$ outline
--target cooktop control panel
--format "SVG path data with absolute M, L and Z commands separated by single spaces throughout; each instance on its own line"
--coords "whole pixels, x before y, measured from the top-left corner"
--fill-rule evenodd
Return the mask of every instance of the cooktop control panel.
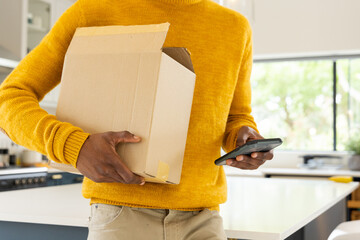
M 0 191 L 5 191 L 22 189 L 60 185 L 77 183 L 81 183 L 83 179 L 83 176 L 75 174 L 64 172 L 51 172 L 49 173 L 47 168 L 21 168 L 15 169 L 0 170 Z

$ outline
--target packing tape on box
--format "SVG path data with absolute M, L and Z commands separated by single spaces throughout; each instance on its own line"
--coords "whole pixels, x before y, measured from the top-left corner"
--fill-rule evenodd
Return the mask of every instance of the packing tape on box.
M 159 161 L 158 169 L 156 177 L 157 178 L 165 182 L 168 180 L 169 172 L 170 168 L 168 164 L 162 161 Z
M 167 32 L 169 28 L 170 24 L 168 23 L 164 23 L 160 24 L 144 25 L 122 26 L 115 26 L 93 27 L 87 27 L 77 28 L 75 35 L 78 36 L 85 36 L 108 35 L 129 34 L 136 33 L 157 32 Z

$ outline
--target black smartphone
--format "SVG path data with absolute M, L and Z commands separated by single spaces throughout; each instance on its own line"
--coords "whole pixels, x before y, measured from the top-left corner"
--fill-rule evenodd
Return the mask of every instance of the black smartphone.
M 236 156 L 241 155 L 249 155 L 254 152 L 266 152 L 271 150 L 281 145 L 283 141 L 279 138 L 271 138 L 269 139 L 262 139 L 250 141 L 243 145 L 238 147 L 232 151 L 215 160 L 215 164 L 218 165 L 226 165 L 226 160 L 232 158 L 236 158 Z

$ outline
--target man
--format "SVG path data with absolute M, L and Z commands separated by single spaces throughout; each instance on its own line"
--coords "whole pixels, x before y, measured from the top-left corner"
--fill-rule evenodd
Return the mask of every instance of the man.
M 89 239 L 226 239 L 218 209 L 220 204 L 226 202 L 226 180 L 223 168 L 215 165 L 214 160 L 219 157 L 221 145 L 227 152 L 251 140 L 262 138 L 256 130 L 256 125 L 251 114 L 251 103 L 250 79 L 252 60 L 252 43 L 250 26 L 244 17 L 209 0 L 79 0 L 65 12 L 42 42 L 21 61 L 19 65 L 7 78 L 0 88 L 0 125 L 13 141 L 47 155 L 51 160 L 71 164 L 84 174 L 83 196 L 91 199 L 92 208 L 91 219 L 89 226 Z M 115 145 L 127 142 L 138 143 L 142 138 L 122 129 L 117 132 L 108 132 L 89 135 L 79 128 L 68 123 L 58 121 L 55 116 L 49 115 L 37 105 L 45 94 L 59 83 L 65 54 L 76 28 L 90 26 L 155 24 L 169 21 L 170 27 L 164 47 L 185 47 L 190 51 L 194 68 L 197 75 L 180 184 L 176 185 L 145 183 L 143 178 L 132 173 L 116 153 Z M 272 152 L 254 153 L 250 156 L 240 156 L 232 160 L 227 160 L 227 164 L 242 169 L 256 169 L 267 160 L 272 159 Z

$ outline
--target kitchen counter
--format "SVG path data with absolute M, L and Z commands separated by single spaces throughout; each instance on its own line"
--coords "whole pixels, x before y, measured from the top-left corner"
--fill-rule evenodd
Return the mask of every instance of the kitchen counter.
M 42 172 L 47 172 L 48 170 L 48 168 L 46 167 L 22 167 L 24 168 L 16 167 L 12 167 L 10 168 L 6 168 L 0 169 L 0 176 L 2 175 L 19 174 L 35 173 Z
M 358 183 L 341 184 L 328 181 L 295 180 L 237 177 L 228 177 L 228 200 L 226 204 L 221 205 L 221 214 L 224 220 L 224 226 L 228 237 L 238 238 L 270 240 L 283 239 L 289 236 L 344 198 L 357 187 Z M 5 227 L 1 229 L 1 224 L 12 222 L 16 226 L 6 225 L 6 230 L 11 231 L 11 226 L 15 229 L 20 229 L 15 223 L 25 223 L 36 225 L 44 228 L 51 225 L 79 227 L 86 229 L 90 212 L 89 200 L 83 198 L 81 194 L 81 183 L 61 186 L 4 192 L 0 193 L 0 228 L 3 235 Z M 62 238 L 66 231 L 62 229 Z M 29 237 L 27 239 L 37 239 Z
M 25 239 L 28 240 L 60 240 L 67 239 L 86 240 L 88 233 L 87 224 L 90 211 L 89 201 L 81 196 L 81 184 L 72 184 L 70 185 L 64 185 L 49 187 L 44 187 L 4 192 L 0 192 L 0 239 L 8 240 L 12 239 L 21 240 Z
M 67 226 L 87 227 L 87 220 L 90 213 L 90 209 L 89 200 L 82 197 L 81 192 L 81 184 L 72 184 L 68 185 L 40 188 L 36 188 L 12 191 L 2 192 L 0 194 L 0 221 L 20 222 L 42 224 L 49 224 Z
M 228 177 L 228 200 L 226 204 L 221 205 L 221 214 L 224 220 L 224 226 L 228 237 L 246 239 L 277 240 L 281 240 L 290 236 L 331 208 L 339 202 L 345 199 L 359 184 L 354 182 L 346 184 L 320 180 L 286 179 L 260 178 L 236 177 Z
M 274 176 L 287 176 L 291 175 L 302 176 L 312 176 L 329 177 L 339 175 L 343 176 L 347 176 L 360 177 L 360 171 L 354 171 L 346 170 L 338 169 L 340 170 L 326 169 L 303 169 L 297 168 L 299 169 L 293 168 L 295 169 L 289 168 L 264 168 L 260 170 L 265 176 L 269 175 Z
M 236 176 L 257 177 L 280 176 L 296 176 L 319 177 L 329 177 L 338 175 L 345 176 L 352 176 L 358 178 L 360 177 L 360 171 L 353 171 L 342 169 L 335 170 L 325 169 L 314 169 L 292 168 L 270 168 L 262 167 L 256 170 L 242 170 L 232 167 L 228 166 L 224 166 L 225 171 L 227 176 Z
M 0 177 L 1 175 L 20 174 L 35 173 L 42 172 L 55 173 L 60 172 L 64 172 L 62 171 L 54 168 L 42 167 L 11 167 L 7 168 L 4 168 L 0 169 Z

